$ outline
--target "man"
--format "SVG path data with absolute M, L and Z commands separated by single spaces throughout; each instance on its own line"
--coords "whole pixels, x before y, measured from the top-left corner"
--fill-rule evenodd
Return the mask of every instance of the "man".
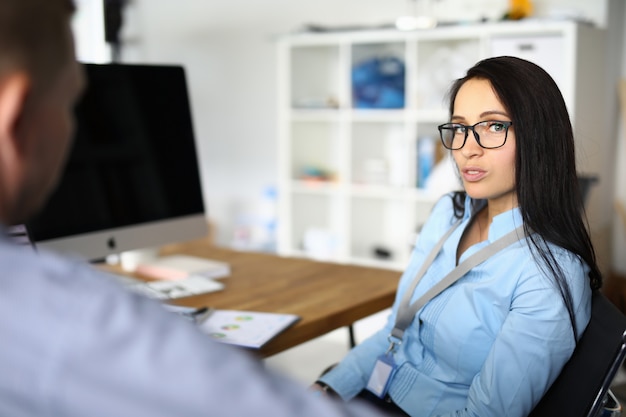
M 191 324 L 165 311 L 156 302 L 125 292 L 112 281 L 85 265 L 48 253 L 35 253 L 31 248 L 14 244 L 7 237 L 6 226 L 23 222 L 40 207 L 54 186 L 68 149 L 72 132 L 72 108 L 84 85 L 81 70 L 75 59 L 69 22 L 73 8 L 69 0 L 0 0 L 0 224 L 0 391 L 0 416 L 150 416 L 238 416 L 371 416 L 370 411 L 357 406 L 349 409 L 316 396 L 284 378 L 267 373 L 258 362 L 233 349 L 212 342 Z

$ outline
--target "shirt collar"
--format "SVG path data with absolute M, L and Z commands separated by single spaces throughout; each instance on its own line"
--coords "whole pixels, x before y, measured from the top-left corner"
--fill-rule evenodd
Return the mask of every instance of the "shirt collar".
M 523 221 L 521 211 L 518 206 L 494 217 L 489 229 L 488 240 L 489 242 L 493 242 L 519 226 L 523 225 Z M 476 212 L 483 208 L 486 204 L 486 200 L 475 200 L 468 197 L 465 201 L 465 209 L 464 220 L 468 219 Z

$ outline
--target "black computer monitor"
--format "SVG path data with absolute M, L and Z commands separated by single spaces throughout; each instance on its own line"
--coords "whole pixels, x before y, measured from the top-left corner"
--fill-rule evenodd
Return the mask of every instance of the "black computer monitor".
M 98 260 L 123 251 L 157 247 L 163 244 L 205 236 L 207 227 L 185 71 L 181 66 L 165 65 L 84 64 L 88 86 L 76 109 L 76 125 L 75 140 L 66 167 L 56 190 L 38 216 L 27 224 L 28 233 L 34 244 L 80 255 L 90 260 Z

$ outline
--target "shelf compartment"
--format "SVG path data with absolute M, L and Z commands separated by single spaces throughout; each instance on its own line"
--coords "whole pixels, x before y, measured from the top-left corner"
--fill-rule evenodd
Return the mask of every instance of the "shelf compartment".
M 291 233 L 291 247 L 310 257 L 318 259 L 338 261 L 342 259 L 344 240 L 341 236 L 345 236 L 343 214 L 345 210 L 345 200 L 341 198 L 334 198 L 330 196 L 305 194 L 291 194 L 292 214 L 290 227 Z
M 404 263 L 408 257 L 412 245 L 411 239 L 414 235 L 412 210 L 414 204 L 401 200 L 386 200 L 375 198 L 362 198 L 358 197 L 351 200 L 350 217 L 350 258 L 364 259 L 381 262 Z M 388 258 L 383 254 L 388 253 Z
M 322 181 L 336 181 L 340 174 L 339 169 L 340 165 L 339 156 L 336 150 L 340 142 L 340 124 L 331 122 L 303 122 L 299 121 L 291 123 L 291 176 L 292 180 L 314 179 Z
M 381 123 L 377 122 L 355 122 L 352 127 L 351 150 L 351 179 L 352 184 L 405 186 L 409 185 L 410 172 L 406 156 L 407 150 L 407 135 L 404 123 L 392 122 Z
M 432 40 L 428 41 L 424 40 L 417 43 L 417 77 L 414 85 L 410 86 L 412 97 L 415 101 L 416 108 L 420 110 L 443 111 L 447 109 L 446 95 L 453 81 L 464 76 L 467 69 L 473 66 L 481 58 L 481 44 L 478 38 L 465 38 L 459 39 Z
M 338 45 L 307 45 L 305 46 L 295 46 L 291 48 L 290 70 L 291 88 L 291 107 L 299 109 L 320 109 L 337 108 L 341 106 L 340 99 L 341 84 L 340 79 L 340 49 Z
M 381 42 L 377 43 L 354 43 L 351 50 L 351 75 L 352 107 L 363 109 L 391 109 L 405 108 L 406 87 L 406 42 Z
M 437 127 L 439 123 L 420 123 L 416 125 L 416 133 L 415 140 L 411 148 L 411 160 L 415 164 L 411 167 L 413 175 L 412 185 L 422 189 L 439 189 L 440 187 L 436 184 L 431 185 L 428 178 L 432 174 L 436 167 L 445 157 L 450 155 L 450 151 L 446 150 L 442 145 Z M 445 182 L 446 185 L 451 182 L 455 182 L 456 176 L 454 170 L 448 169 L 448 174 L 450 181 Z M 439 179 L 439 183 L 446 178 L 444 178 Z

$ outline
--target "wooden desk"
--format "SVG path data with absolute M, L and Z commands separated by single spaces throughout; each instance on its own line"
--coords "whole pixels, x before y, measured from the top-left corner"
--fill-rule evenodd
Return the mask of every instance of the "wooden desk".
M 162 254 L 183 254 L 223 261 L 230 263 L 231 275 L 223 280 L 227 288 L 222 291 L 177 300 L 176 304 L 192 306 L 210 306 L 215 308 L 298 314 L 301 320 L 271 341 L 261 349 L 260 354 L 265 357 L 275 354 L 354 322 L 391 306 L 393 302 L 400 272 L 381 269 L 329 263 L 257 253 L 241 252 L 215 247 L 205 240 L 199 240 L 169 246 L 163 249 Z

